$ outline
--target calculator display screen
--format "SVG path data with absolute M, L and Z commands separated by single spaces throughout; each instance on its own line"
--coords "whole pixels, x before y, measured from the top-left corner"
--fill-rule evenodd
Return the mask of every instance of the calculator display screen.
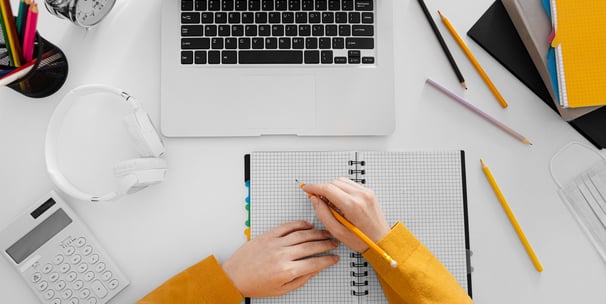
M 20 263 L 49 240 L 72 222 L 72 219 L 67 215 L 63 209 L 59 209 L 20 239 L 6 250 L 7 254 L 18 264 Z

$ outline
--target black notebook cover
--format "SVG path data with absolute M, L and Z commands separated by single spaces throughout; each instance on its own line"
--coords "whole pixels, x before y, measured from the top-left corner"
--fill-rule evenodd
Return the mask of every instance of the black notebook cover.
M 477 43 L 530 89 L 552 109 L 558 112 L 549 94 L 524 45 L 500 0 L 496 0 L 466 34 Z M 606 111 L 606 106 L 568 122 L 568 123 L 597 147 L 606 148 Z

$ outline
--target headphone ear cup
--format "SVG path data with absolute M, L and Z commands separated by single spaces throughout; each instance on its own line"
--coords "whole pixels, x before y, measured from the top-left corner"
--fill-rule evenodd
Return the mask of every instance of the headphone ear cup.
M 134 110 L 134 112 L 129 114 L 124 117 L 123 121 L 129 133 L 135 142 L 138 153 L 144 157 L 161 157 L 165 152 L 164 146 L 160 137 L 147 114 L 140 108 Z
M 114 167 L 114 174 L 118 179 L 119 189 L 119 194 L 129 194 L 137 192 L 151 185 L 159 183 L 163 181 L 167 172 L 168 165 L 164 159 L 156 158 L 135 158 L 117 163 Z

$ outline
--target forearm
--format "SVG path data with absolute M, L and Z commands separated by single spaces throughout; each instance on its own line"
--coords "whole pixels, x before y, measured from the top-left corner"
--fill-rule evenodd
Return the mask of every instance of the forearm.
M 176 275 L 161 285 L 136 303 L 141 304 L 180 303 L 238 303 L 242 302 L 243 298 L 217 261 L 214 256 L 210 256 L 205 259 Z
M 391 302 L 397 298 L 399 303 L 421 303 L 425 304 L 434 303 L 472 303 L 471 299 L 457 281 L 431 252 L 415 238 L 402 223 L 397 223 L 385 237 L 377 243 L 398 262 L 398 268 L 393 268 L 377 253 L 368 249 L 363 255 L 371 264 L 380 278 L 385 292 Z

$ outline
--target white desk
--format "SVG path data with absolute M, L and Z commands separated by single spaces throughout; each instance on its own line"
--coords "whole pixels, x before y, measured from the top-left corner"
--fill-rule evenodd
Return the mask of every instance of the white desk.
M 112 303 L 132 303 L 176 273 L 211 254 L 224 261 L 245 239 L 243 232 L 246 215 L 244 208 L 243 154 L 259 150 L 346 150 L 465 149 L 467 158 L 467 179 L 473 274 L 473 295 L 477 303 L 605 303 L 606 268 L 558 196 L 548 170 L 549 159 L 567 142 L 585 140 L 514 77 L 467 37 L 466 41 L 511 106 L 503 111 L 442 24 L 438 24 L 467 81 L 469 91 L 462 91 L 417 2 L 413 0 L 396 2 L 396 131 L 387 137 L 303 138 L 287 137 L 166 139 L 170 171 L 164 183 L 115 202 L 98 206 L 66 198 L 130 279 L 132 283 Z M 51 97 L 38 101 L 27 99 L 9 89 L 0 89 L 0 191 L 0 226 L 4 226 L 27 206 L 53 187 L 44 167 L 44 138 L 48 121 L 60 98 L 77 85 L 89 83 L 106 83 L 124 88 L 137 97 L 155 122 L 159 117 L 159 64 L 160 0 L 121 0 L 107 20 L 87 33 L 42 11 L 39 32 L 66 52 L 70 66 L 69 78 L 63 88 Z M 527 147 L 423 83 L 427 76 L 453 89 L 529 138 L 535 144 Z M 502 210 L 480 167 L 480 157 L 488 163 L 545 269 L 543 273 L 537 273 Z M 490 5 L 492 0 L 431 0 L 427 3 L 436 19 L 435 9 L 442 9 L 462 36 Z M 0 259 L 0 303 L 37 303 L 37 299 L 5 259 Z

